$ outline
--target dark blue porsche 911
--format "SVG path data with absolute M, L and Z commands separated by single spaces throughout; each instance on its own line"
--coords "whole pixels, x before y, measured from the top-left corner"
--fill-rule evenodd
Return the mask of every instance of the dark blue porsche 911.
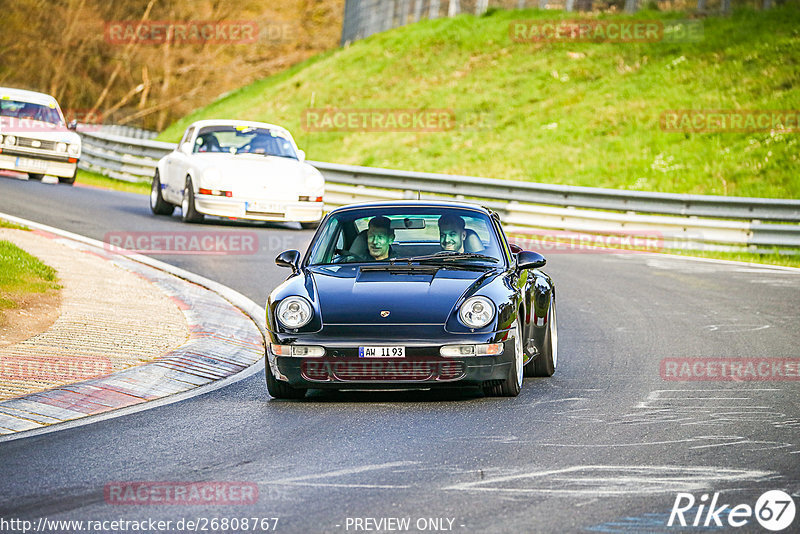
M 267 304 L 268 342 L 265 380 L 271 397 L 301 399 L 309 388 L 361 389 L 478 387 L 491 396 L 517 396 L 525 376 L 552 376 L 557 364 L 557 333 L 555 289 L 552 279 L 540 270 L 546 260 L 536 252 L 525 251 L 508 242 L 496 212 L 467 203 L 422 201 L 395 201 L 344 206 L 331 212 L 321 223 L 304 257 L 293 249 L 277 256 L 276 264 L 292 268 L 292 274 L 270 294 Z

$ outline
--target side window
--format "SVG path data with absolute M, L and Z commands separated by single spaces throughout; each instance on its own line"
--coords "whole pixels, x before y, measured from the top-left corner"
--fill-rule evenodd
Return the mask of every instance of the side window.
M 183 139 L 181 141 L 179 145 L 179 149 L 182 145 L 186 143 L 189 143 L 193 135 L 195 127 L 190 127 L 186 132 Z

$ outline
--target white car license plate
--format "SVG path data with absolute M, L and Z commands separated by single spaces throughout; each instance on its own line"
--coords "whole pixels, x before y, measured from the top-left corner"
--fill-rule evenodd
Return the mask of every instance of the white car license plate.
M 359 348 L 359 358 L 405 358 L 405 346 L 363 346 Z
M 268 213 L 281 213 L 283 210 L 283 205 L 278 203 L 274 203 L 260 202 L 254 201 L 256 202 L 246 202 L 246 211 L 250 211 Z
M 24 169 L 30 169 L 42 171 L 46 171 L 48 166 L 47 161 L 20 157 L 17 157 L 15 164 L 17 168 Z

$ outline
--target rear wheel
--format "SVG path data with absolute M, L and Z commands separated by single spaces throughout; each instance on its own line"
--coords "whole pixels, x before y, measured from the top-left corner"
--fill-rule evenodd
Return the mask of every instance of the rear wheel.
M 160 215 L 172 215 L 175 207 L 173 204 L 168 203 L 164 200 L 161 192 L 161 188 L 159 171 L 156 170 L 151 184 L 150 203 L 150 207 L 153 214 Z
M 276 399 L 300 399 L 304 398 L 307 391 L 305 388 L 295 388 L 284 382 L 277 380 L 272 373 L 268 359 L 265 360 L 265 371 L 267 388 L 269 395 Z
M 318 227 L 321 221 L 316 221 L 312 222 L 301 222 L 300 224 L 302 229 L 306 229 L 306 230 L 319 228 Z
M 196 211 L 195 206 L 195 200 L 192 181 L 187 177 L 181 205 L 182 213 L 182 221 L 191 223 L 200 222 L 204 219 L 204 215 Z
M 523 380 L 523 362 L 524 358 L 522 334 L 522 330 L 519 323 L 519 318 L 514 323 L 512 330 L 514 334 L 514 359 L 509 369 L 508 376 L 501 383 L 493 384 L 484 387 L 484 393 L 488 396 L 502 396 L 515 397 L 520 393 Z
M 533 360 L 533 376 L 544 377 L 548 377 L 553 375 L 556 369 L 558 361 L 557 319 L 555 297 L 551 291 L 550 310 L 550 314 L 547 331 L 545 335 L 544 345 L 540 354 Z

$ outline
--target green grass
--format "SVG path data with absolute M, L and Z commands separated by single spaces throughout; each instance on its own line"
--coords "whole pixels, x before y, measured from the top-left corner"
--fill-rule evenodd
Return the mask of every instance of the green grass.
M 775 265 L 800 268 L 800 254 L 781 254 L 776 251 L 770 254 L 759 254 L 743 252 L 730 252 L 698 251 L 670 250 L 665 251 L 670 254 L 736 261 L 750 263 Z
M 30 229 L 24 226 L 1 219 L 0 220 L 0 228 L 4 228 L 22 230 L 28 231 Z
M 19 300 L 32 293 L 42 293 L 55 289 L 59 289 L 56 272 L 53 268 L 46 265 L 38 259 L 8 241 L 0 240 L 0 309 L 17 308 Z
M 142 194 L 149 194 L 150 190 L 150 183 L 135 183 L 118 180 L 111 178 L 89 171 L 79 169 L 76 181 L 76 183 L 113 190 Z
M 188 123 L 203 118 L 235 118 L 274 122 L 288 127 L 311 160 L 562 184 L 683 193 L 792 198 L 800 198 L 800 134 L 740 133 L 669 133 L 659 127 L 661 112 L 674 109 L 800 110 L 800 11 L 798 0 L 786 4 L 767 11 L 737 10 L 731 17 L 704 18 L 704 39 L 688 43 L 515 43 L 509 38 L 509 23 L 521 19 L 555 19 L 588 16 L 551 11 L 494 11 L 484 18 L 468 15 L 427 21 L 385 32 L 306 61 L 280 74 L 256 82 L 223 97 L 170 126 L 159 139 L 177 142 Z M 442 132 L 305 132 L 301 127 L 302 112 L 309 107 L 343 109 L 384 108 L 453 109 L 458 117 L 477 121 L 479 125 Z M 686 19 L 686 13 L 644 11 L 633 15 L 600 15 L 616 19 Z

